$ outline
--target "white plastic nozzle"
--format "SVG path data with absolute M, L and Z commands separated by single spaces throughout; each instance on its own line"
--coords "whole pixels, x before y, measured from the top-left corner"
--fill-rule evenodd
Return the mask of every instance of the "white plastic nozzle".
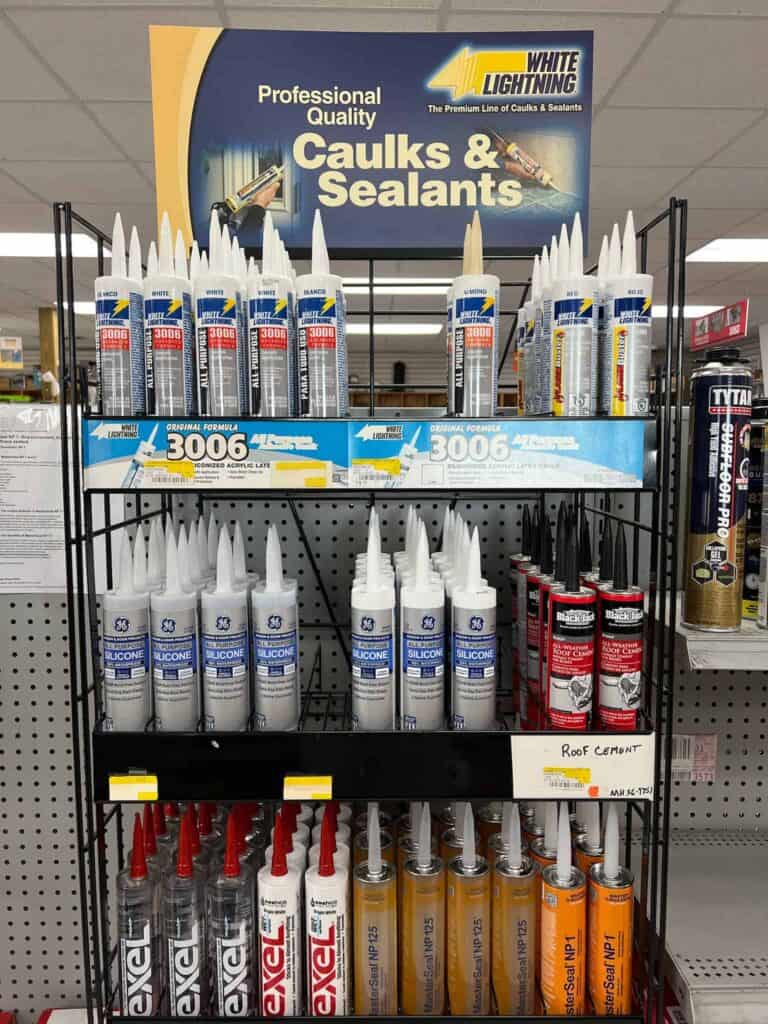
M 560 808 L 557 848 L 556 875 L 560 884 L 566 884 L 570 881 L 572 868 L 571 849 L 571 837 L 569 813 L 567 802 L 562 802 Z
M 236 277 L 242 277 L 241 251 L 238 239 L 237 238 L 233 238 L 231 247 L 232 261 L 232 271 Z
M 409 804 L 409 808 L 410 830 L 412 839 L 416 845 L 418 839 L 418 835 L 420 822 L 421 806 L 420 801 L 411 801 Z
M 531 279 L 531 298 L 534 303 L 540 302 L 541 298 L 541 272 L 539 255 L 537 253 L 534 257 Z
M 618 224 L 614 223 L 609 244 L 608 276 L 619 276 L 621 272 L 621 260 L 622 258 L 620 233 Z
M 161 275 L 174 276 L 173 253 L 173 241 L 170 220 L 167 212 L 164 212 L 161 223 L 161 227 L 159 240 L 158 257 L 159 272 Z
M 174 253 L 174 267 L 175 275 L 186 280 L 188 276 L 188 271 L 186 253 L 186 247 L 181 230 L 177 230 Z
M 191 582 L 194 586 L 200 586 L 204 581 L 204 577 L 200 563 L 198 538 L 196 528 L 194 524 L 190 524 L 188 532 L 187 552 L 188 566 L 188 575 Z
M 176 541 L 173 531 L 169 531 L 166 536 L 166 560 L 165 585 L 164 594 L 174 596 L 182 596 L 182 591 L 179 575 L 178 558 Z
M 546 850 L 553 850 L 557 848 L 558 830 L 558 807 L 556 803 L 552 802 L 548 802 L 545 806 L 544 821 L 544 834 L 543 845 Z
M 137 530 L 134 546 L 133 559 L 133 583 L 135 591 L 139 593 L 145 593 L 147 590 L 147 566 L 146 545 L 142 529 L 140 526 Z
M 116 213 L 113 225 L 111 255 L 111 272 L 112 276 L 125 278 L 126 274 L 126 264 L 125 241 L 124 232 L 120 212 Z
M 444 511 L 441 540 L 441 551 L 443 554 L 447 554 L 449 545 L 452 527 L 453 514 L 449 504 Z
M 429 868 L 431 864 L 431 817 L 429 804 L 425 801 L 422 805 L 420 814 L 417 847 L 417 862 L 420 868 Z
M 603 235 L 600 252 L 598 260 L 597 275 L 597 281 L 604 282 L 608 273 L 609 253 L 609 244 L 607 235 Z
M 312 234 L 312 248 L 311 271 L 312 275 L 321 274 L 330 274 L 330 266 L 320 211 L 316 209 L 314 216 Z
M 369 543 L 366 553 L 366 589 L 369 593 L 379 588 L 380 574 L 380 554 L 377 547 L 375 533 L 372 538 L 369 533 Z
M 545 809 L 547 805 L 545 801 L 531 801 L 534 812 L 534 823 L 539 827 L 543 827 L 544 823 L 544 817 Z
M 522 844 L 520 818 L 518 804 L 513 802 L 504 804 L 504 812 L 509 808 L 507 831 L 503 833 L 506 847 L 506 855 L 509 865 L 516 868 L 522 867 Z
M 140 240 L 137 228 L 133 226 L 131 232 L 129 248 L 128 269 L 128 277 L 135 281 L 141 282 L 143 277 Z
M 234 575 L 236 580 L 244 582 L 247 578 L 247 572 L 244 540 L 242 530 L 239 521 L 235 522 L 234 533 L 232 550 Z
M 173 534 L 174 540 L 176 537 L 176 532 L 175 525 L 172 518 L 171 514 L 167 514 L 165 521 L 165 533 L 166 539 Z
M 553 284 L 555 283 L 558 278 L 559 272 L 559 258 L 557 237 L 553 234 L 551 238 L 549 254 L 550 262 L 550 277 Z
M 474 870 L 477 864 L 474 821 L 471 802 L 467 802 L 464 807 L 464 820 L 462 842 L 462 863 L 466 870 Z
M 621 276 L 627 276 L 637 274 L 636 241 L 634 222 L 632 210 L 628 210 L 624 230 L 622 247 Z
M 430 568 L 429 545 L 425 526 L 422 521 L 420 529 L 417 548 L 415 572 L 416 586 L 422 588 L 426 587 L 429 582 Z
M 205 575 L 209 574 L 212 567 L 209 562 L 208 557 L 208 545 L 206 524 L 204 518 L 201 516 L 198 521 L 197 526 L 197 535 L 198 555 L 201 572 Z
M 461 801 L 457 801 L 453 803 L 454 819 L 454 828 L 457 840 L 463 843 L 463 832 L 465 820 L 465 802 Z
M 379 876 L 382 872 L 381 844 L 378 803 L 369 803 L 368 808 L 367 830 L 368 834 L 368 868 L 369 874 Z
M 471 592 L 476 592 L 482 590 L 482 580 L 480 546 L 478 528 L 475 527 L 471 537 L 468 558 L 466 563 L 467 567 L 466 572 L 465 589 Z
M 619 836 L 618 815 L 615 803 L 609 803 L 606 816 L 604 843 L 604 860 L 603 871 L 606 879 L 616 879 L 620 875 L 619 864 Z
M 598 803 L 590 801 L 584 804 L 581 814 L 585 834 L 586 844 L 592 848 L 599 848 L 601 832 L 600 829 L 600 807 Z
M 583 241 L 581 223 L 579 212 L 577 211 L 574 217 L 573 225 L 570 240 L 570 277 L 575 278 L 583 276 Z
M 230 594 L 233 590 L 233 564 L 232 549 L 228 531 L 225 525 L 222 525 L 219 536 L 217 559 L 216 592 L 222 594 Z
M 207 554 L 208 564 L 210 568 L 214 568 L 216 565 L 219 528 L 215 516 L 211 514 L 208 521 L 207 542 Z
M 154 516 L 150 528 L 148 550 L 149 563 L 148 568 L 148 580 L 155 585 L 162 583 L 164 576 L 165 553 L 164 548 L 164 538 L 160 516 Z
M 471 243 L 471 224 L 467 223 L 465 227 L 462 255 L 462 267 L 461 274 L 465 275 L 469 274 Z
M 265 560 L 265 590 L 269 592 L 281 592 L 283 584 L 283 574 L 280 541 L 276 528 L 270 526 L 267 537 Z
M 194 283 L 200 272 L 200 253 L 197 241 L 194 239 L 190 255 L 189 268 L 189 276 L 192 283 Z
M 155 241 L 154 240 L 149 243 L 147 258 L 147 277 L 157 276 L 158 272 L 158 259 Z
M 207 252 L 203 252 L 200 257 L 199 275 L 202 276 L 209 272 L 209 264 Z
M 131 594 L 135 593 L 133 577 L 133 559 L 130 540 L 127 531 L 124 530 L 121 543 L 120 552 L 120 564 L 116 592 L 123 594 Z
M 540 283 L 541 293 L 545 289 L 551 288 L 551 267 L 548 249 L 545 245 L 542 249 L 540 265 L 541 270 Z
M 211 212 L 209 224 L 208 255 L 208 266 L 212 272 L 218 265 L 218 255 L 221 245 L 221 230 L 217 211 L 214 208 Z
M 478 210 L 474 210 L 471 228 L 471 258 L 470 273 L 476 275 L 483 275 L 483 244 L 482 229 Z
M 561 227 L 558 246 L 558 276 L 560 280 L 568 279 L 570 272 L 570 249 L 567 226 L 563 223 Z
M 185 526 L 182 522 L 179 527 L 177 542 L 177 553 L 178 575 L 181 590 L 188 593 L 193 589 L 191 577 L 188 554 L 188 540 Z

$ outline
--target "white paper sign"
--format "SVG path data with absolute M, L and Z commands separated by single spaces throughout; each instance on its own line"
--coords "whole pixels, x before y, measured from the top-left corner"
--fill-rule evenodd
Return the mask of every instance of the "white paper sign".
M 512 790 L 514 799 L 638 799 L 649 800 L 653 798 L 655 736 L 634 733 L 597 735 L 556 733 L 546 734 L 521 733 L 510 736 L 512 760 Z

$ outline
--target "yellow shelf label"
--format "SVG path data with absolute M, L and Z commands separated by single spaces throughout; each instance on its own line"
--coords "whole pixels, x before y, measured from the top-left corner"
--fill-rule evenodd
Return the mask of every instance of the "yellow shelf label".
M 125 801 L 134 802 L 149 802 L 158 800 L 158 781 L 156 775 L 109 775 L 109 800 L 113 802 Z
M 284 776 L 283 799 L 287 801 L 322 801 L 332 799 L 332 789 L 333 781 L 331 775 L 298 775 L 298 776 Z

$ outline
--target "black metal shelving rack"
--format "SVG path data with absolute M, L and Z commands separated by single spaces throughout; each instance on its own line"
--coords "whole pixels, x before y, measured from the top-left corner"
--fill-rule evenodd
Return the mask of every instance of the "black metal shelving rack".
M 349 696 L 324 689 L 319 657 L 304 684 L 300 731 L 288 734 L 160 734 L 149 728 L 142 734 L 107 733 L 101 728 L 103 709 L 94 542 L 105 544 L 107 586 L 111 586 L 113 532 L 174 511 L 175 491 L 155 492 L 158 507 L 147 511 L 140 499 L 120 522 L 111 521 L 110 492 L 85 490 L 80 446 L 86 417 L 85 375 L 77 357 L 72 230 L 84 231 L 96 240 L 100 274 L 109 237 L 63 202 L 54 204 L 61 389 L 62 452 L 65 542 L 74 777 L 87 1009 L 100 1024 L 121 1018 L 115 1003 L 115 950 L 110 929 L 113 877 L 124 861 L 124 804 L 109 801 L 109 775 L 142 768 L 158 775 L 160 799 L 280 799 L 286 773 L 320 772 L 334 776 L 334 794 L 347 799 L 511 799 L 510 733 L 505 691 L 500 692 L 500 730 L 486 733 L 380 734 L 358 734 L 349 730 Z M 643 731 L 655 733 L 654 800 L 627 803 L 626 858 L 630 859 L 632 829 L 641 833 L 637 895 L 640 911 L 636 937 L 641 1006 L 624 1020 L 645 1024 L 663 1020 L 664 972 L 671 795 L 670 787 L 675 660 L 675 600 L 681 460 L 675 440 L 680 434 L 684 318 L 677 313 L 684 308 L 687 202 L 673 197 L 662 211 L 638 231 L 641 272 L 647 269 L 649 236 L 667 231 L 665 350 L 655 390 L 655 475 L 648 499 L 638 490 L 631 494 L 631 515 L 617 514 L 610 491 L 575 491 L 571 497 L 583 515 L 622 521 L 629 531 L 633 583 L 639 579 L 642 541 L 648 560 L 648 602 Z M 343 632 L 323 582 L 322 555 L 313 550 L 296 507 L 297 491 L 279 493 L 288 504 L 331 621 L 344 651 Z M 378 315 L 374 287 L 376 258 L 368 257 L 369 417 L 376 417 L 374 324 Z M 197 492 L 197 509 L 217 498 L 238 501 L 277 497 L 274 491 Z M 420 492 L 447 500 L 501 498 L 504 492 Z M 526 299 L 529 281 L 502 281 L 502 289 L 521 289 L 520 306 Z M 376 491 L 343 491 L 348 500 L 376 501 Z M 408 742 L 419 744 L 419 762 L 401 755 Z M 340 491 L 312 491 L 312 501 L 339 497 Z M 504 343 L 500 371 L 512 346 L 514 323 Z M 530 260 L 529 253 L 501 257 L 511 263 Z M 387 496 L 408 499 L 414 492 L 387 491 Z M 105 525 L 93 528 L 97 502 Z

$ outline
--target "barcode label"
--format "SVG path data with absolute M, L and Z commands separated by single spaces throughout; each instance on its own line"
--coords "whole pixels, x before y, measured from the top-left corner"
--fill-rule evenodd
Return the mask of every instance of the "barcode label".
M 692 762 L 693 756 L 693 737 L 689 735 L 673 735 L 672 740 L 672 757 L 673 763 L 681 761 Z
M 671 782 L 714 782 L 715 772 L 717 749 L 717 734 L 675 734 L 672 738 L 672 755 Z

